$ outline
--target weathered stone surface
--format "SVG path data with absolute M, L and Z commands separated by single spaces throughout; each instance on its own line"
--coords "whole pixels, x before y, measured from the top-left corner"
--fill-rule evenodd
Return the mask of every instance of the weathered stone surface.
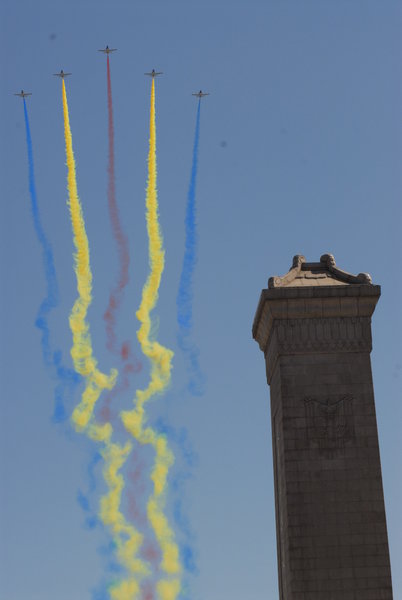
M 307 263 L 303 257 L 296 256 L 288 275 L 269 279 L 269 289 L 262 292 L 253 327 L 253 334 L 265 356 L 268 385 L 270 384 L 280 600 L 286 600 L 382 600 L 392 600 L 392 592 L 388 544 L 370 358 L 371 344 L 371 318 L 380 294 L 380 287 L 372 284 L 368 274 L 351 275 L 338 268 L 332 255 L 324 255 L 318 263 Z

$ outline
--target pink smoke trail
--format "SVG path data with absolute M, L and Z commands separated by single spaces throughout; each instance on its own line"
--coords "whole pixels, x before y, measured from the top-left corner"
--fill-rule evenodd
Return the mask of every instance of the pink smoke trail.
M 116 323 L 116 315 L 120 307 L 123 298 L 124 292 L 129 280 L 129 265 L 130 261 L 128 241 L 126 236 L 122 228 L 116 198 L 115 173 L 114 138 L 113 107 L 112 98 L 111 77 L 109 55 L 107 57 L 107 90 L 108 112 L 108 134 L 109 144 L 108 167 L 108 189 L 107 193 L 109 213 L 113 235 L 116 241 L 119 264 L 119 273 L 116 285 L 111 291 L 107 308 L 104 314 L 104 318 L 106 325 L 107 342 L 106 343 L 108 350 L 114 354 L 120 354 L 121 359 L 125 362 L 130 361 L 130 368 L 125 372 L 139 372 L 143 366 L 137 358 L 132 355 L 130 344 L 128 341 L 122 343 L 120 349 L 117 348 Z

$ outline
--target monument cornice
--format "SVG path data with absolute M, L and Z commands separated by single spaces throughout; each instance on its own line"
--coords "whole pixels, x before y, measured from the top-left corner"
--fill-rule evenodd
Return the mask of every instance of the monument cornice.
M 381 286 L 371 284 L 371 277 L 367 274 L 352 275 L 335 267 L 335 261 L 332 255 L 322 255 L 320 263 L 306 263 L 304 258 L 297 255 L 293 260 L 293 265 L 288 274 L 282 277 L 269 278 L 270 287 L 262 291 L 254 320 L 252 332 L 262 351 L 266 353 L 274 322 L 279 320 L 310 319 L 326 319 L 371 317 L 381 293 Z
M 270 383 L 279 356 L 303 354 L 303 355 L 320 353 L 324 354 L 333 353 L 372 352 L 371 316 L 357 316 L 354 317 L 307 318 L 279 319 L 274 321 L 264 350 L 268 383 Z

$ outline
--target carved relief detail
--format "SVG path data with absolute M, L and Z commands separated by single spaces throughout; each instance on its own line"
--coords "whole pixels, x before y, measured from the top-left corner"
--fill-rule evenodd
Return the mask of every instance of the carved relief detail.
M 307 424 L 306 427 L 306 433 L 310 447 L 319 449 L 320 453 L 330 458 L 340 453 L 338 451 L 344 448 L 346 443 L 352 441 L 355 436 L 353 410 L 353 404 L 354 398 L 350 395 L 342 395 L 342 396 L 322 399 L 315 397 L 306 397 L 303 399 Z
M 372 347 L 371 328 L 371 322 L 370 317 L 341 317 L 335 318 L 291 319 L 283 319 L 275 321 L 270 339 L 267 345 L 266 359 L 268 383 L 271 379 L 276 360 L 279 355 L 302 354 L 321 352 L 329 353 L 340 352 L 370 352 Z
M 289 351 L 308 350 L 322 351 L 353 350 L 359 351 L 367 347 L 371 349 L 370 319 L 366 317 L 340 317 L 336 318 L 290 319 L 276 320 L 275 327 L 278 345 L 283 352 Z

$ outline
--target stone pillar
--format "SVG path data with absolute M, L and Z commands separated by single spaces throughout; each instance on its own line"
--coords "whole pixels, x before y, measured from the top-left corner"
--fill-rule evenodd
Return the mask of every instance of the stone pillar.
M 261 296 L 253 326 L 253 335 L 265 355 L 267 379 L 270 386 L 280 600 L 392 600 L 392 586 L 370 357 L 371 348 L 371 318 L 381 291 L 367 274 L 351 275 L 337 268 L 333 255 L 324 255 L 318 263 L 307 263 L 303 256 L 295 256 L 291 270 L 283 277 L 271 278 Z

